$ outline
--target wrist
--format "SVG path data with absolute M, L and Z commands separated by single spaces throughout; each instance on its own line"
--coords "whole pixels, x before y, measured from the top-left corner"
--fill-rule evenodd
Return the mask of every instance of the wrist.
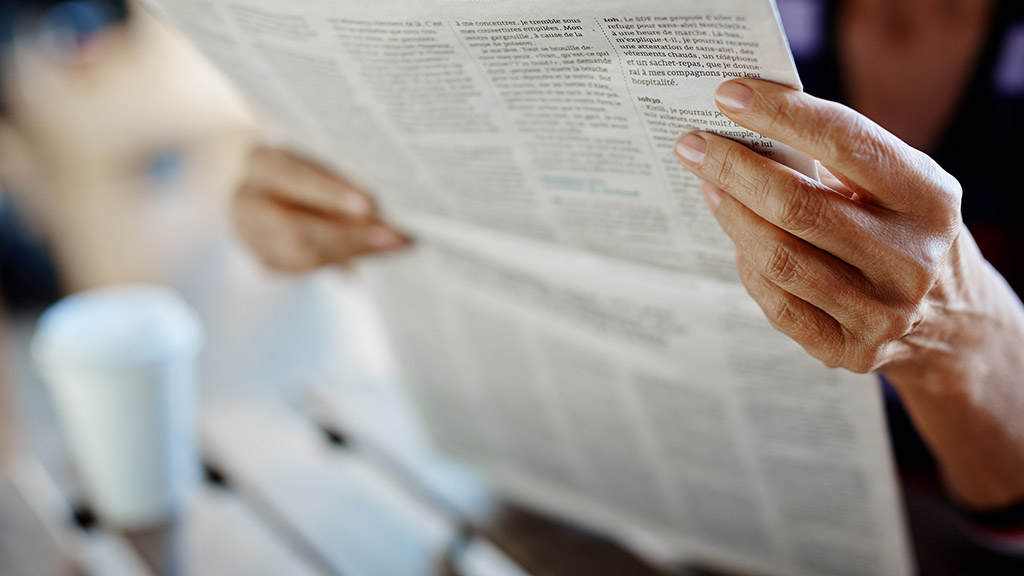
M 1006 376 L 1024 368 L 1024 360 L 1017 359 L 1024 344 L 1024 305 L 1002 277 L 984 258 L 965 227 L 952 247 L 946 267 L 947 271 L 936 283 L 921 309 L 920 318 L 913 329 L 900 341 L 891 361 L 880 370 L 898 389 L 963 401 L 973 394 L 972 388 L 992 377 Z
M 881 370 L 894 386 L 917 427 L 939 461 L 947 485 L 954 498 L 967 507 L 996 508 L 1024 498 L 1024 388 L 1019 384 L 1024 375 L 1024 307 L 1002 277 L 984 260 L 966 229 L 951 254 L 950 272 L 937 284 L 921 322 L 904 339 L 900 356 Z

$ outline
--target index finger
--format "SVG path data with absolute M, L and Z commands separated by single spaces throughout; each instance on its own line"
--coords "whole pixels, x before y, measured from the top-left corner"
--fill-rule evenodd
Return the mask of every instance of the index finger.
M 373 203 L 369 196 L 350 183 L 314 164 L 284 150 L 267 147 L 258 147 L 253 153 L 250 165 L 249 182 L 254 185 L 249 189 L 266 191 L 282 202 L 330 217 L 363 220 L 370 218 L 375 211 Z
M 922 183 L 941 183 L 935 176 L 942 171 L 926 155 L 913 148 L 866 117 L 843 105 L 814 97 L 796 89 L 762 80 L 743 79 L 722 83 L 716 92 L 715 98 L 722 111 L 737 124 L 770 138 L 780 141 L 836 170 L 865 192 L 870 202 L 884 207 L 904 208 L 918 204 L 921 199 Z M 940 194 L 942 189 L 937 185 L 933 191 Z

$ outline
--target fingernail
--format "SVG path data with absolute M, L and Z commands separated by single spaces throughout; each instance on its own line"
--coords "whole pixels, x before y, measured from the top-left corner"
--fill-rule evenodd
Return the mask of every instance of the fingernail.
M 723 108 L 734 111 L 742 111 L 749 107 L 754 95 L 753 91 L 745 85 L 738 82 L 731 81 L 722 84 L 718 87 L 715 93 L 715 99 L 719 105 Z
M 361 195 L 349 192 L 342 195 L 339 199 L 339 204 L 342 211 L 353 216 L 366 216 L 370 214 L 370 203 L 368 199 Z
M 383 226 L 374 226 L 368 230 L 366 238 L 369 245 L 375 248 L 386 248 L 400 245 L 404 242 L 404 238 L 393 230 Z
M 722 196 L 722 190 L 713 185 L 706 182 L 701 187 L 702 192 L 711 211 L 714 212 L 720 204 Z
M 706 141 L 692 132 L 683 136 L 677 141 L 676 148 L 676 153 L 683 159 L 693 164 L 699 164 L 704 159 L 706 152 Z

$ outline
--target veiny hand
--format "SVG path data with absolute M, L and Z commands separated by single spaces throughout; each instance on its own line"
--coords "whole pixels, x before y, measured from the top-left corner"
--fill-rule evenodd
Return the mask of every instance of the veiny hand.
M 961 190 L 957 181 L 926 156 L 847 107 L 766 81 L 742 80 L 721 84 L 715 96 L 720 109 L 737 124 L 789 145 L 823 164 L 827 171 L 821 184 L 723 137 L 706 133 L 684 135 L 676 145 L 681 163 L 705 181 L 703 192 L 715 217 L 735 244 L 740 277 L 773 325 L 827 365 L 862 373 L 883 369 L 945 350 L 952 344 L 947 333 L 931 321 L 963 306 L 964 292 L 973 280 L 964 265 L 965 254 L 980 259 L 960 217 Z
M 710 209 L 735 244 L 740 277 L 771 323 L 825 363 L 857 372 L 880 371 L 895 386 L 917 427 L 942 465 L 942 476 L 955 499 L 977 509 L 1000 509 L 1024 498 L 1024 311 L 1024 306 L 1001 276 L 985 261 L 960 218 L 961 189 L 958 182 L 927 157 L 852 110 L 773 83 L 741 79 L 720 85 L 715 97 L 721 110 L 739 125 L 789 145 L 823 164 L 827 171 L 821 184 L 762 156 L 737 143 L 712 134 L 686 134 L 676 144 L 681 163 L 706 181 L 703 188 Z
M 410 242 L 399 233 L 378 219 L 372 198 L 349 183 L 313 164 L 285 150 L 262 146 L 253 150 L 245 179 L 235 196 L 234 217 L 239 234 L 268 267 L 289 272 L 306 271 L 330 264 L 346 265 L 357 256 L 400 249 Z

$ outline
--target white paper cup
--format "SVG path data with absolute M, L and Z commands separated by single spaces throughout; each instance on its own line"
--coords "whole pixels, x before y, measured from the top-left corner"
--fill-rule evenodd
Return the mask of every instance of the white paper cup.
M 41 318 L 31 349 L 39 374 L 48 385 L 91 505 L 105 522 L 127 529 L 149 527 L 175 517 L 186 505 L 199 480 L 196 422 L 196 362 L 203 340 L 201 324 L 195 312 L 173 291 L 158 286 L 135 285 L 100 289 L 71 296 L 51 307 Z

